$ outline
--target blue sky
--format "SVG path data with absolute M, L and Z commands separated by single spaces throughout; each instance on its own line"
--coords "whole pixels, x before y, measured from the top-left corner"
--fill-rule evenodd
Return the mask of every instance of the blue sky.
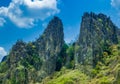
M 107 15 L 108 16 L 110 16 L 114 23 L 119 27 L 120 27 L 120 23 L 119 25 L 120 19 L 120 0 L 78 0 L 41 0 L 43 1 L 37 0 L 0 0 L 0 59 L 9 52 L 12 46 L 16 41 L 16 40 L 21 39 L 25 41 L 26 42 L 33 41 L 41 35 L 50 20 L 55 15 L 61 18 L 64 25 L 65 41 L 68 42 L 69 42 L 76 39 L 78 35 L 80 30 L 80 26 L 81 18 L 84 12 L 94 12 L 98 14 L 99 13 L 103 13 Z

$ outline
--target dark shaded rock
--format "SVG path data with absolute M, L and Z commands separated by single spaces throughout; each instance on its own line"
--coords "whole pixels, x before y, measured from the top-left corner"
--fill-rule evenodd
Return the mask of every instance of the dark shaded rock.
M 6 61 L 8 56 L 4 56 L 1 62 L 2 62 Z

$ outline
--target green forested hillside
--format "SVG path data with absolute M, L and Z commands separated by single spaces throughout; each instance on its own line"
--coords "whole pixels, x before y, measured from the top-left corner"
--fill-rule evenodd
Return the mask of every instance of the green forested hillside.
M 91 12 L 92 13 L 84 13 L 81 24 L 79 37 L 78 38 L 75 42 L 68 44 L 66 44 L 64 40 L 63 25 L 62 21 L 57 17 L 55 16 L 49 23 L 47 27 L 43 33 L 39 38 L 32 42 L 27 43 L 21 40 L 19 40 L 14 44 L 9 53 L 7 56 L 5 56 L 0 64 L 0 84 L 120 84 L 120 33 L 120 29 L 116 27 L 109 17 L 103 14 L 95 14 Z
M 116 45 L 113 45 L 109 47 L 109 53 L 111 54 L 108 54 L 108 52 L 104 52 L 103 55 L 104 57 L 102 58 L 103 62 L 98 62 L 95 68 L 91 69 L 90 73 L 88 74 L 86 74 L 86 69 L 89 69 L 89 67 L 85 66 L 81 67 L 83 68 L 72 69 L 74 68 L 68 69 L 64 67 L 59 71 L 45 78 L 41 84 L 120 84 L 120 44 Z M 81 66 L 83 65 L 78 65 Z

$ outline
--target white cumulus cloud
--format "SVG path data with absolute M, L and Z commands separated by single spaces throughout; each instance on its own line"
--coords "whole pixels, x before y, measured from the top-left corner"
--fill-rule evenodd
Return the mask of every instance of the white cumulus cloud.
M 58 13 L 59 13 L 59 9 L 57 7 L 58 2 L 55 0 L 12 0 L 12 1 L 9 5 L 8 7 L 0 7 L 0 22 L 3 22 L 0 25 L 0 26 L 4 25 L 5 21 L 6 23 L 5 18 L 7 18 L 19 27 L 24 28 L 32 27 L 33 26 L 35 21 L 38 20 L 43 20 L 50 16 L 55 14 Z
M 3 47 L 0 47 L 0 63 L 2 59 L 5 55 L 7 55 L 7 53 Z

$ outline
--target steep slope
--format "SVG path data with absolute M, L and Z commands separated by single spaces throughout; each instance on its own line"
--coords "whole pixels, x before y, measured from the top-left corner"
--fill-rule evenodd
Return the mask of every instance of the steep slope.
M 38 39 L 37 40 L 35 43 L 36 48 L 37 46 L 38 53 L 41 58 L 44 62 L 43 61 L 43 65 L 42 67 L 43 71 L 47 72 L 47 74 L 51 74 L 53 71 L 54 73 L 54 71 L 56 67 L 56 61 L 57 57 L 61 50 L 64 44 L 64 39 L 63 41 L 64 37 L 63 30 L 63 26 L 61 21 L 58 17 L 54 17 L 54 18 L 49 24 L 47 28 L 41 37 Z
M 67 52 L 66 56 L 70 58 L 70 57 L 74 57 L 71 61 L 69 58 L 70 64 L 70 65 L 74 65 L 70 68 L 68 70 L 66 66 L 62 68 L 59 72 L 55 72 L 55 73 L 47 77 L 43 80 L 41 84 L 120 84 L 120 45 L 118 41 L 119 33 L 120 30 L 114 25 L 110 19 L 110 18 L 103 14 L 97 14 L 99 15 L 92 13 L 85 13 L 83 16 L 81 25 L 80 34 L 78 41 L 74 44 L 68 47 L 66 51 Z M 76 67 L 73 66 L 75 65 Z M 70 49 L 70 53 L 69 51 Z M 76 55 L 73 55 L 74 54 Z
M 63 67 L 61 70 L 62 71 L 57 72 L 52 75 L 47 77 L 48 78 L 45 78 L 41 84 L 88 84 L 89 80 L 88 81 L 89 77 L 88 76 L 77 69 L 73 70 L 69 69 L 67 69 Z
M 89 65 L 93 65 L 91 66 L 95 67 L 98 61 L 102 61 L 103 52 L 108 51 L 108 47 L 111 45 L 116 44 L 118 43 L 117 34 L 116 29 L 117 31 L 117 28 L 112 22 L 110 19 L 110 18 L 103 14 L 97 14 L 99 15 L 92 13 L 84 13 L 83 18 L 82 16 L 82 21 L 81 25 L 79 38 L 76 44 L 76 47 L 80 46 L 79 47 L 76 51 L 75 56 L 77 60 L 76 63 L 79 63 L 85 65 L 83 64 Z M 110 54 L 109 51 L 108 54 Z
M 82 20 L 79 38 L 78 38 L 77 42 L 73 43 L 72 45 L 68 45 L 64 43 L 63 25 L 61 20 L 57 17 L 54 17 L 49 23 L 47 27 L 43 33 L 36 41 L 32 42 L 26 43 L 20 40 L 17 41 L 15 45 L 14 44 L 8 56 L 5 57 L 0 65 L 0 84 L 120 84 L 120 46 L 119 39 L 120 35 L 119 31 L 120 31 L 112 22 L 109 17 L 103 14 L 85 13 L 82 18 Z
M 39 82 L 48 75 L 53 73 L 55 70 L 56 66 L 56 62 L 58 55 L 59 54 L 61 50 L 63 45 L 64 45 L 64 40 L 63 27 L 62 22 L 58 17 L 54 17 L 49 23 L 43 34 L 34 42 L 32 42 L 26 43 L 20 40 L 16 42 L 16 43 L 12 48 L 10 53 L 7 57 L 0 65 L 0 84 L 34 84 Z
M 104 54 L 104 57 L 102 58 L 104 62 L 105 63 L 101 62 L 98 62 L 95 68 L 91 69 L 90 73 L 92 74 L 86 75 L 87 72 L 83 71 L 85 72 L 81 71 L 81 69 L 67 69 L 64 67 L 58 72 L 56 72 L 52 75 L 49 76 L 45 78 L 41 84 L 120 84 L 120 44 L 117 45 L 113 45 L 108 48 L 111 51 L 108 51 L 112 54 L 108 55 L 109 54 Z M 85 71 L 85 68 L 89 68 L 90 67 L 85 67 L 84 69 Z

